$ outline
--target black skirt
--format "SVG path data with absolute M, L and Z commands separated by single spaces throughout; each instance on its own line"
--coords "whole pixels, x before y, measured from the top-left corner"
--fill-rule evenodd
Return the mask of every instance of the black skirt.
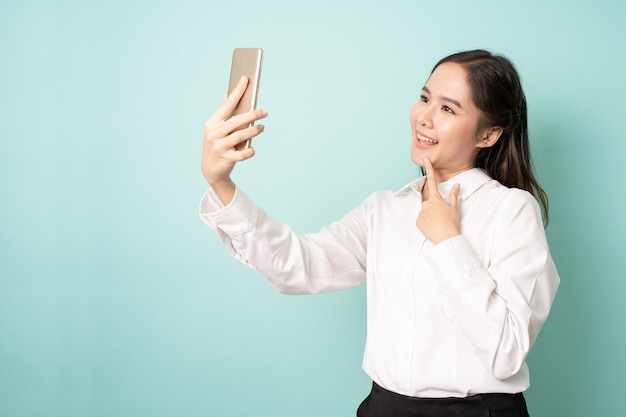
M 357 417 L 529 417 L 523 393 L 511 394 L 492 393 L 475 395 L 463 398 L 452 397 L 448 398 L 420 398 L 401 395 L 387 390 L 374 383 L 371 392 L 361 404 L 357 411 Z

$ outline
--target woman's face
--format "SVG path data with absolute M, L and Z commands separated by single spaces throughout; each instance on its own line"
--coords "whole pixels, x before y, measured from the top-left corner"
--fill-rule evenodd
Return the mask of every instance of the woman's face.
M 476 156 L 481 147 L 490 146 L 485 138 L 488 134 L 488 129 L 479 129 L 482 115 L 480 110 L 474 105 L 464 69 L 461 65 L 449 62 L 440 65 L 431 75 L 423 89 L 420 98 L 411 110 L 410 117 L 412 136 L 411 159 L 417 165 L 424 166 L 424 158 L 429 157 L 439 181 L 445 181 L 459 173 L 474 167 Z

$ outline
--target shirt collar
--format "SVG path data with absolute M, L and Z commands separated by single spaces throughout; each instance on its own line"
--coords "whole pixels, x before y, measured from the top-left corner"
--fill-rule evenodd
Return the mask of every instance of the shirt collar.
M 492 180 L 484 170 L 479 168 L 472 168 L 461 173 L 444 182 L 439 183 L 438 189 L 443 197 L 447 198 L 453 185 L 458 183 L 461 187 L 459 197 L 462 199 L 466 199 L 488 181 Z M 409 183 L 397 191 L 396 194 L 404 194 L 408 193 L 412 190 L 416 192 L 421 193 L 427 177 L 424 176 Z

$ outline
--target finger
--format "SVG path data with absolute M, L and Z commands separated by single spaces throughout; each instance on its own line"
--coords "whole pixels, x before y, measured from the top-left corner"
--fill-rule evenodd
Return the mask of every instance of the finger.
M 248 78 L 246 76 L 242 76 L 237 84 L 230 94 L 226 95 L 224 102 L 220 105 L 215 113 L 210 117 L 209 121 L 222 120 L 226 119 L 232 112 L 243 95 L 247 87 L 248 82 Z
M 240 129 L 245 126 L 246 127 L 254 122 L 267 117 L 268 115 L 267 110 L 262 109 L 260 110 L 255 110 L 238 115 L 231 118 L 226 122 L 224 127 L 229 130 L 236 130 Z
M 253 125 L 254 122 L 267 117 L 268 113 L 267 110 L 261 109 L 263 110 L 255 110 L 234 116 L 225 122 L 216 123 L 210 119 L 205 122 L 205 137 L 215 140 L 216 139 L 221 140 L 236 132 L 243 130 Z
M 233 148 L 225 153 L 225 156 L 229 159 L 236 162 L 240 162 L 249 159 L 255 155 L 255 151 L 253 147 L 248 147 L 248 148 L 237 150 Z
M 264 130 L 264 125 L 255 125 L 234 132 L 227 137 L 224 141 L 223 145 L 225 149 L 231 150 L 236 148 L 240 144 L 261 134 Z
M 456 183 L 452 188 L 449 195 L 449 203 L 451 207 L 458 210 L 458 201 L 460 190 L 460 184 Z
M 433 167 L 429 158 L 424 159 L 425 164 L 427 179 L 426 183 L 428 187 L 431 196 L 437 196 L 441 197 L 438 188 L 438 183 L 436 175 Z
M 248 83 L 248 77 L 243 74 L 231 92 L 227 96 L 227 100 L 231 100 L 237 103 L 243 95 L 247 87 Z

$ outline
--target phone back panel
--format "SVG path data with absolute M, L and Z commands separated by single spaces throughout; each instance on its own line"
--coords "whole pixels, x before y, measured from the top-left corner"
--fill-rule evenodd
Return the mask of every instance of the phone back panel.
M 236 108 L 232 112 L 231 117 L 237 114 L 243 113 L 252 110 L 256 108 L 257 100 L 257 96 L 259 84 L 263 53 L 262 48 L 235 48 L 233 55 L 228 93 L 230 94 L 237 84 L 242 75 L 246 75 L 249 81 L 247 88 Z

